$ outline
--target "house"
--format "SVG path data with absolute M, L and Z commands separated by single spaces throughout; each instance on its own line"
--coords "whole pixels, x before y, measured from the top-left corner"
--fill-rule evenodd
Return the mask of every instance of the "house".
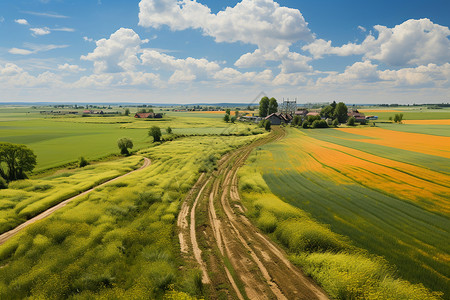
M 137 118 L 145 119 L 146 118 L 154 118 L 155 116 L 155 114 L 153 113 L 136 113 L 134 117 Z
M 264 120 L 268 120 L 270 121 L 272 125 L 281 125 L 281 123 L 290 123 L 292 119 L 292 116 L 288 114 L 278 113 L 273 113 L 264 118 L 266 119 Z
M 296 111 L 295 111 L 294 115 L 296 116 L 300 116 L 303 120 L 305 118 L 308 113 L 308 110 L 306 109 L 300 109 Z
M 348 117 L 354 117 L 356 121 L 357 122 L 362 123 L 360 122 L 365 123 L 366 119 L 365 114 L 363 113 L 358 112 L 358 111 L 356 108 L 355 110 L 351 109 L 348 111 Z
M 320 116 L 320 113 L 316 112 L 310 112 L 306 114 L 307 118 L 309 116 Z

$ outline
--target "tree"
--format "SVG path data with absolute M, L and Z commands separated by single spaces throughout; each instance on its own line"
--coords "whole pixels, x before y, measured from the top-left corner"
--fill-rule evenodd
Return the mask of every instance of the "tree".
M 399 123 L 401 123 L 403 119 L 403 114 L 401 113 L 399 114 L 395 114 L 394 118 L 394 122 Z
M 356 118 L 355 120 L 355 116 L 354 118 L 353 116 L 349 118 L 347 124 L 349 126 L 355 126 Z
M 133 143 L 131 139 L 127 138 L 122 138 L 117 141 L 118 146 L 121 151 L 121 154 L 125 155 L 129 155 L 129 153 L 128 149 L 132 149 L 133 147 Z
M 231 114 L 231 110 L 230 109 L 226 109 L 226 114 L 230 115 Z
M 271 99 L 270 97 L 268 108 L 268 115 L 273 114 L 271 113 L 276 113 L 278 110 L 278 104 L 276 99 L 272 97 Z
M 301 121 L 301 117 L 297 115 L 295 115 L 292 121 L 292 125 L 296 126 L 300 125 Z
M 230 119 L 231 123 L 235 123 L 236 119 L 235 115 L 234 117 L 233 115 Z
M 264 127 L 266 131 L 270 131 L 271 129 L 271 122 L 268 120 L 266 120 L 264 124 Z
M 265 118 L 268 114 L 269 104 L 269 99 L 268 97 L 264 97 L 260 100 L 259 107 L 259 117 Z
M 306 120 L 304 122 L 303 120 L 302 127 L 302 128 L 306 129 L 309 128 L 310 123 Z
M 157 142 L 161 141 L 161 136 L 162 136 L 160 128 L 157 126 L 152 126 L 149 131 L 148 134 L 149 136 L 153 137 L 153 142 Z
M 329 105 L 321 109 L 320 115 L 325 118 L 332 118 L 334 116 L 334 112 L 335 108 L 331 105 Z
M 230 115 L 229 114 L 225 114 L 224 119 L 224 121 L 228 123 L 230 120 Z
M 346 105 L 342 102 L 339 102 L 336 106 L 334 113 L 334 117 L 337 118 L 340 123 L 344 123 L 347 121 L 348 117 L 348 109 Z
M 81 168 L 82 168 L 86 166 L 90 164 L 89 163 L 82 155 L 79 159 L 78 167 L 79 166 Z
M 339 122 L 338 119 L 334 119 L 332 123 L 332 124 L 334 127 L 338 127 L 339 126 Z
M 238 118 L 239 116 L 239 109 L 236 109 L 235 112 L 235 117 Z
M 167 134 L 171 134 L 172 133 L 172 129 L 169 125 L 166 130 Z
M 0 176 L 9 181 L 27 178 L 26 172 L 31 172 L 34 168 L 36 164 L 36 156 L 32 150 L 23 145 L 8 143 L 0 143 Z M 4 165 L 7 169 L 2 169 Z
M 130 112 L 131 111 L 127 108 L 125 108 L 124 113 L 125 116 L 129 116 Z
M 140 109 L 139 109 L 138 113 L 145 113 L 148 111 L 144 108 Z

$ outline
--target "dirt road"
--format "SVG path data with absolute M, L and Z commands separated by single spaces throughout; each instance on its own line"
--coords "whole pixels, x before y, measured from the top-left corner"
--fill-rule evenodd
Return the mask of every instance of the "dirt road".
M 181 250 L 185 258 L 202 270 L 203 276 L 203 283 L 209 284 L 211 298 L 248 299 L 328 299 L 325 293 L 286 258 L 284 251 L 262 234 L 245 216 L 238 190 L 238 183 L 237 172 L 253 149 L 264 144 L 284 137 L 284 130 L 278 127 L 267 137 L 240 148 L 225 156 L 219 163 L 218 170 L 208 178 L 201 176 L 184 201 L 178 220 Z M 190 213 L 190 227 L 187 218 Z
M 36 216 L 28 220 L 15 228 L 0 235 L 0 245 L 4 244 L 8 240 L 17 234 L 22 230 L 33 223 L 39 220 L 43 219 L 51 214 L 57 210 L 65 206 L 70 202 L 77 198 L 81 197 L 91 192 L 97 188 L 101 187 L 122 178 L 127 176 L 135 172 L 143 169 L 151 165 L 150 159 L 144 157 L 144 164 L 139 168 L 123 175 L 114 178 L 94 187 L 64 201 L 48 209 Z

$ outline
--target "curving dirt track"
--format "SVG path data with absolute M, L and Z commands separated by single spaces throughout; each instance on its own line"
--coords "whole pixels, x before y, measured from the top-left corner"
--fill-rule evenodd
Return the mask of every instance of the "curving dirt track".
M 0 245 L 4 244 L 8 240 L 17 234 L 23 229 L 39 220 L 43 219 L 51 214 L 57 210 L 67 205 L 68 203 L 77 198 L 85 195 L 91 192 L 97 188 L 108 184 L 122 178 L 127 176 L 135 172 L 143 169 L 151 165 L 150 159 L 144 157 L 144 164 L 139 168 L 123 175 L 114 178 L 83 192 L 75 196 L 65 200 L 54 206 L 48 209 L 36 216 L 28 220 L 15 228 L 0 235 Z
M 284 251 L 262 234 L 246 217 L 239 197 L 237 172 L 253 149 L 266 143 L 284 138 L 285 132 L 282 128 L 276 127 L 270 135 L 251 144 L 240 148 L 226 155 L 219 163 L 218 170 L 209 178 L 201 176 L 184 201 L 178 220 L 180 244 L 183 255 L 193 265 L 200 266 L 203 276 L 203 283 L 209 284 L 211 298 L 248 299 L 328 299 L 324 291 L 288 260 Z M 188 229 L 187 217 L 190 210 L 190 231 Z

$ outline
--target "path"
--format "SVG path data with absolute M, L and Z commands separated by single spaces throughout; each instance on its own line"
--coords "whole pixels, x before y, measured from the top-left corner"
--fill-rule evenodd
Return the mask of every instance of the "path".
M 57 210 L 58 210 L 65 206 L 70 202 L 75 199 L 83 196 L 91 192 L 97 188 L 101 187 L 138 171 L 150 166 L 151 162 L 150 159 L 144 157 L 144 164 L 139 168 L 123 175 L 114 178 L 83 192 L 75 196 L 65 200 L 54 206 L 48 209 L 36 216 L 28 220 L 15 228 L 0 235 L 0 245 L 4 244 L 8 240 L 17 234 L 22 230 L 28 226 L 36 222 L 37 221 L 45 218 Z
M 257 229 L 244 214 L 244 209 L 242 205 L 238 190 L 238 181 L 237 172 L 254 148 L 284 137 L 285 132 L 282 128 L 274 127 L 272 134 L 249 145 L 240 148 L 224 157 L 219 163 L 218 169 L 210 178 L 200 177 L 184 201 L 178 221 L 181 250 L 184 256 L 188 260 L 193 257 L 203 273 L 203 283 L 210 284 L 211 298 L 217 298 L 219 294 L 227 294 L 228 298 L 236 299 L 328 299 L 325 292 L 288 260 L 285 252 Z M 187 220 L 190 209 L 190 229 Z M 202 224 L 197 224 L 195 220 L 203 220 Z

